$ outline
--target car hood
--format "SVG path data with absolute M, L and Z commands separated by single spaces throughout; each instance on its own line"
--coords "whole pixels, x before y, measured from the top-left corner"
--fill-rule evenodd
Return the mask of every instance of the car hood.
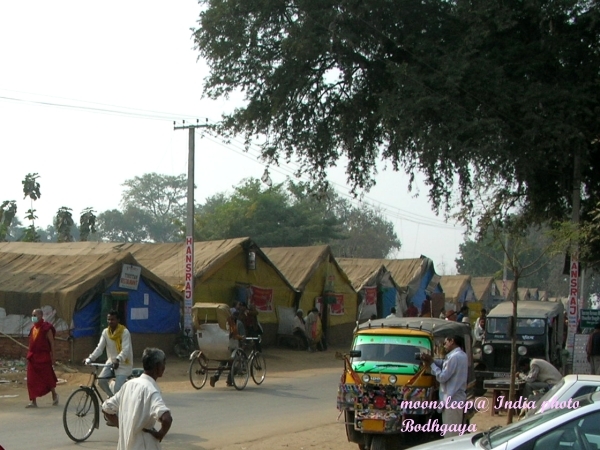
M 482 432 L 476 433 L 466 434 L 462 436 L 457 436 L 452 438 L 448 438 L 437 440 L 424 444 L 415 447 L 411 447 L 410 450 L 466 450 L 479 448 L 472 441 L 475 435 L 476 436 L 482 437 Z

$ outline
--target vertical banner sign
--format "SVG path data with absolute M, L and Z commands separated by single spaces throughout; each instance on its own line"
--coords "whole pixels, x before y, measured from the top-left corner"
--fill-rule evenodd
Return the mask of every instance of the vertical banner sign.
M 570 270 L 570 277 L 568 309 L 568 323 L 567 346 L 569 353 L 568 361 L 571 365 L 573 358 L 575 335 L 577 331 L 578 319 L 578 299 L 579 289 L 578 285 L 579 273 L 579 267 L 577 255 L 571 255 Z
M 186 236 L 185 257 L 185 277 L 184 300 L 184 329 L 192 329 L 192 312 L 193 300 L 194 278 L 194 242 L 192 236 Z

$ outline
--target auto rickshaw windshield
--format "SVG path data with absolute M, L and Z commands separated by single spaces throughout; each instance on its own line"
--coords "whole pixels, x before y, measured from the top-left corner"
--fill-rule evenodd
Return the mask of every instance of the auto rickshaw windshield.
M 366 361 L 371 361 L 415 364 L 415 354 L 423 352 L 431 352 L 431 341 L 423 337 L 385 335 L 387 336 L 375 335 L 360 335 L 356 337 L 353 349 L 361 351 L 361 356 L 352 358 L 353 362 Z

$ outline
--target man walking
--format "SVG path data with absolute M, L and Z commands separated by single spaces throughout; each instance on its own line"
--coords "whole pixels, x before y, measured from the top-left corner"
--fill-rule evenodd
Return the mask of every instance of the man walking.
M 426 367 L 430 367 L 432 373 L 440 384 L 440 391 L 439 400 L 444 403 L 449 397 L 450 401 L 466 401 L 466 390 L 468 375 L 468 359 L 466 354 L 463 350 L 464 346 L 464 339 L 460 334 L 444 339 L 444 348 L 446 352 L 446 357 L 442 360 L 434 360 L 431 354 L 422 354 L 421 359 Z M 450 425 L 452 424 L 461 425 L 463 421 L 463 412 L 462 408 L 444 408 L 442 412 L 442 420 L 444 424 Z M 448 432 L 443 436 L 446 438 L 457 436 L 460 432 Z
M 166 406 L 162 398 L 161 393 L 156 381 L 164 374 L 166 363 L 166 357 L 162 350 L 155 348 L 146 348 L 143 353 L 142 360 L 144 372 L 140 377 L 130 380 L 116 394 L 105 401 L 102 406 L 108 422 L 119 427 L 119 436 L 117 450 L 135 450 L 139 449 L 158 450 L 162 447 L 160 443 L 170 429 L 173 421 L 170 411 Z M 162 425 L 157 431 L 154 426 L 157 421 Z
M 53 367 L 55 360 L 55 347 L 54 338 L 56 331 L 53 325 L 43 320 L 43 313 L 41 309 L 34 309 L 31 318 L 33 325 L 29 334 L 29 346 L 27 356 L 27 385 L 30 402 L 26 407 L 29 408 L 37 408 L 37 403 L 36 399 L 52 391 L 53 406 L 58 406 L 59 398 L 55 390 L 57 379 Z
M 120 324 L 120 316 L 118 311 L 113 310 L 108 313 L 107 319 L 108 323 L 108 327 L 102 331 L 100 340 L 96 348 L 84 362 L 88 363 L 97 359 L 103 352 L 106 349 L 108 365 L 112 363 L 112 367 L 108 366 L 104 367 L 98 378 L 98 384 L 109 397 L 117 393 L 131 374 L 133 367 L 133 354 L 130 334 L 124 325 Z M 112 378 L 113 370 L 115 377 L 114 392 L 110 390 L 109 379 Z

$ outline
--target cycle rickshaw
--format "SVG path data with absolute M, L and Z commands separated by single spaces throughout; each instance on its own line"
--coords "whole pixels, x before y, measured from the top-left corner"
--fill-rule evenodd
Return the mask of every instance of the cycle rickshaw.
M 266 376 L 266 363 L 262 354 L 254 348 L 253 341 L 261 338 L 247 338 L 235 349 L 230 348 L 229 334 L 227 322 L 231 314 L 229 305 L 218 303 L 196 303 L 192 308 L 194 327 L 199 349 L 190 354 L 189 378 L 192 385 L 195 389 L 201 389 L 205 385 L 210 373 L 223 372 L 231 372 L 231 380 L 234 387 L 238 390 L 244 389 L 250 376 L 257 385 L 261 384 Z

